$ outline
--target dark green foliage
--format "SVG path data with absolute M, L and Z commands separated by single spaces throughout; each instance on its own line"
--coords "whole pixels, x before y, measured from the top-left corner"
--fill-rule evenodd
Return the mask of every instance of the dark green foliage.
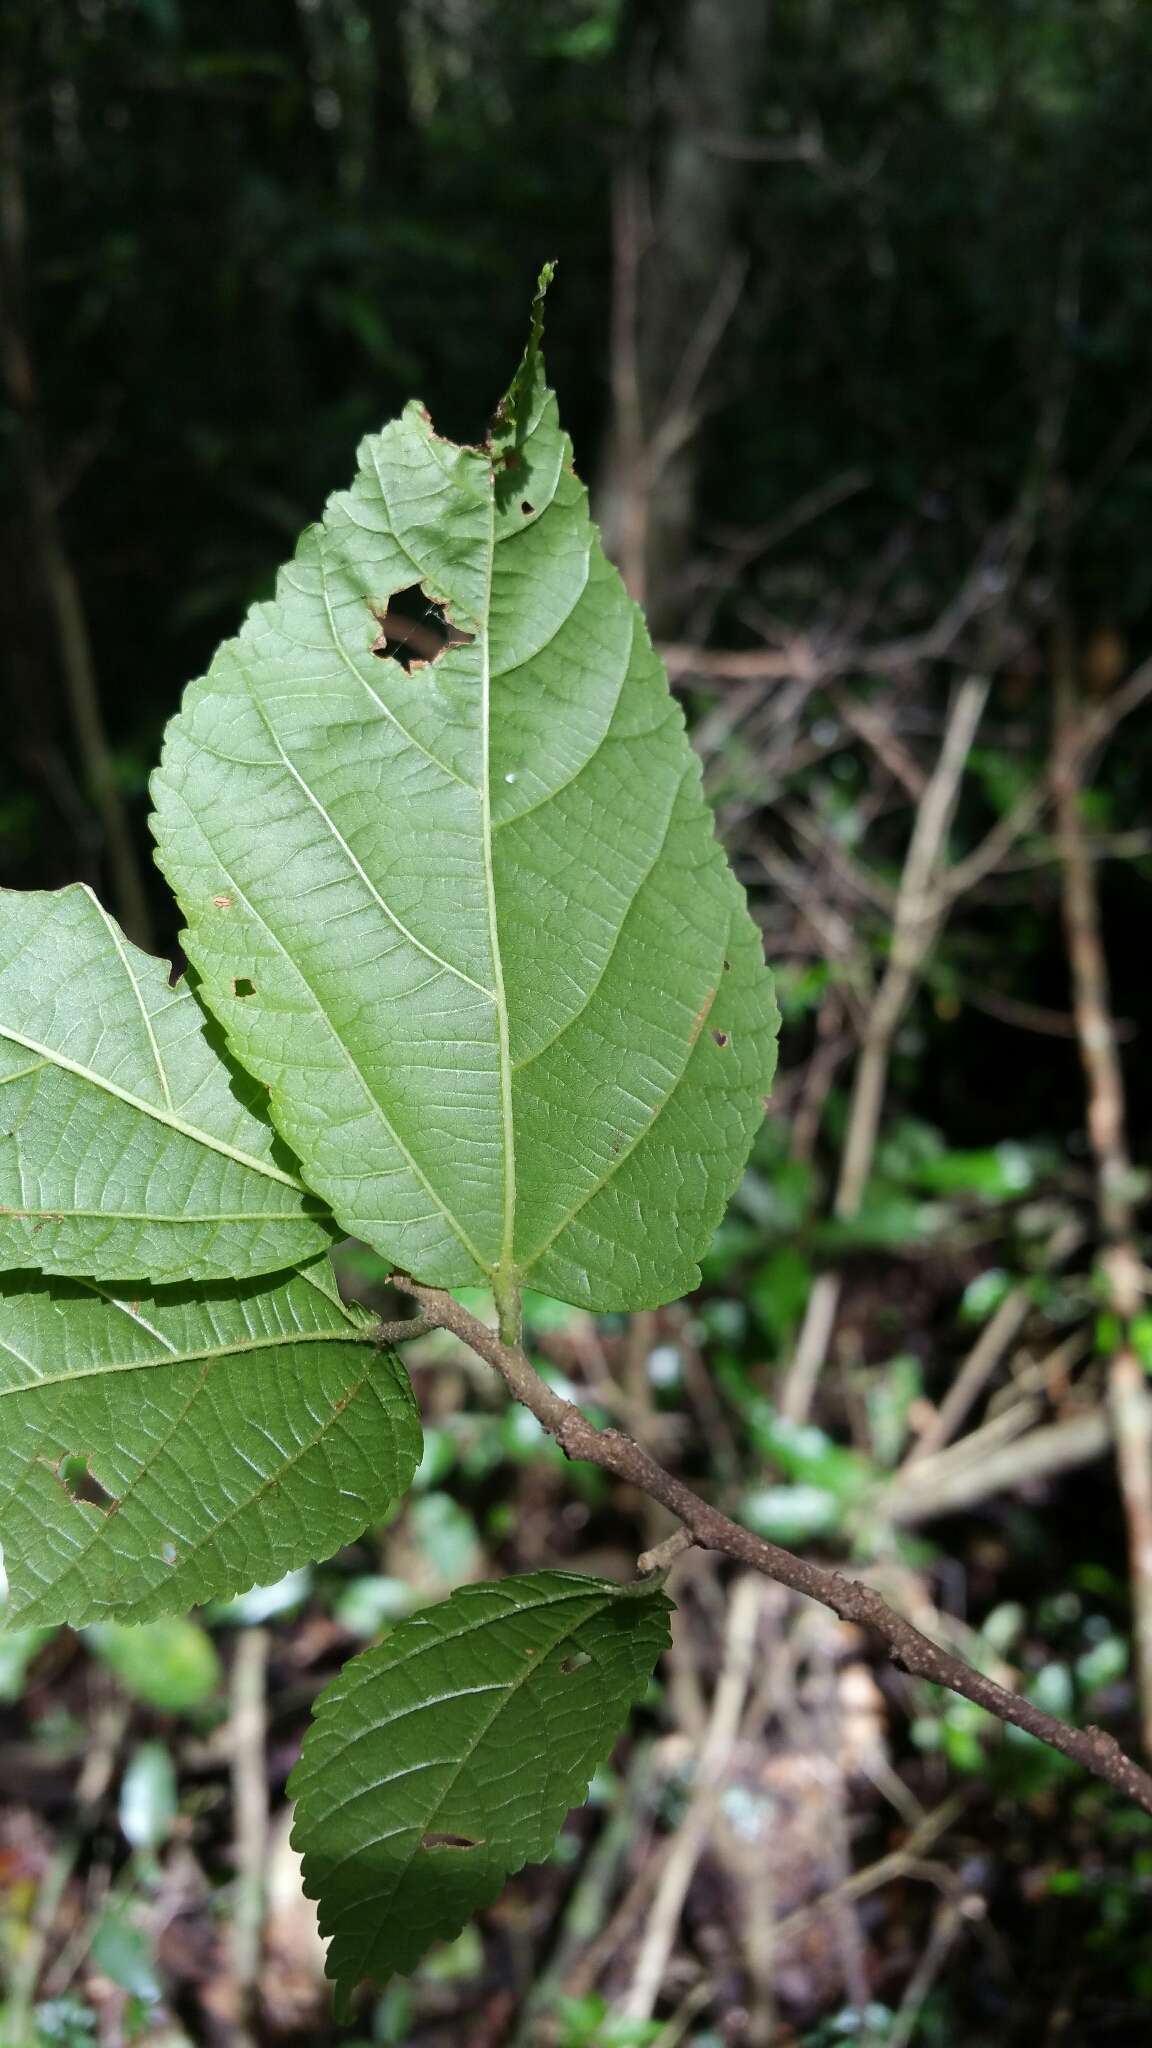
M 478 1907 L 494 1899 L 509 1871 L 546 1855 L 567 1809 L 580 1801 L 668 1641 L 668 1603 L 658 1591 L 545 1572 L 468 1588 L 396 1627 L 383 1643 L 352 1661 L 323 1698 L 289 1789 L 297 1804 L 294 1840 L 303 1852 L 306 1888 L 321 1901 L 321 1929 L 331 1937 L 328 1970 L 343 1985 L 411 1969 L 431 1940 L 453 1936 Z

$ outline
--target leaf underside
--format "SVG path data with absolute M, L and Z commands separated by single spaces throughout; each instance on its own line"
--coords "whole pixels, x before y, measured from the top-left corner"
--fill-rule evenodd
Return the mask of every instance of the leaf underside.
M 321 1202 L 305 1191 L 266 1115 L 264 1091 L 226 1057 L 219 1030 L 185 986 L 170 987 L 165 964 L 131 945 L 85 886 L 73 886 L 54 893 L 0 891 L 0 1272 L 34 1266 L 44 1273 L 157 1282 L 249 1276 L 290 1267 L 325 1250 L 333 1235 Z
M 420 1455 L 421 1433 L 411 1386 L 399 1360 L 368 1341 L 366 1313 L 341 1305 L 328 1261 L 273 1282 L 150 1290 L 133 1296 L 91 1283 L 10 1274 L 0 1286 L 0 1533 L 9 1581 L 9 1617 L 18 1623 L 87 1622 L 108 1614 L 135 1622 L 267 1582 L 354 1539 L 408 1487 Z
M 607 1757 L 630 1708 L 642 1695 L 667 1638 L 669 1604 L 662 1595 L 553 1571 L 469 1587 L 397 1626 L 383 1643 L 353 1659 L 321 1697 L 288 1791 L 297 1804 L 292 1840 L 303 1855 L 305 1890 L 320 1901 L 320 1931 L 331 1937 L 327 1969 L 345 1987 L 411 1969 L 432 1940 L 455 1935 L 474 1911 L 495 1899 L 510 1872 L 547 1854 L 567 1811 L 585 1797 L 592 1773 Z
M 505 1300 L 523 1283 L 594 1309 L 645 1306 L 687 1292 L 751 1144 L 773 1068 L 776 1017 L 758 935 L 714 835 L 696 761 L 640 616 L 601 549 L 541 365 L 537 318 L 529 351 L 484 450 L 439 438 L 419 404 L 361 446 L 357 479 L 303 538 L 270 603 L 259 605 L 186 697 L 153 783 L 158 856 L 188 922 L 183 941 L 237 1056 L 268 1088 L 274 1121 L 341 1225 L 428 1284 L 488 1283 Z M 416 587 L 453 629 L 436 659 L 391 659 L 389 600 Z

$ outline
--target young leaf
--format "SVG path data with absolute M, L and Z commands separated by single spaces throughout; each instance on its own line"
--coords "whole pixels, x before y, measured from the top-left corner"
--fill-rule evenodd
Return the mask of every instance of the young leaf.
M 432 1940 L 454 1936 L 477 1909 L 496 1897 L 509 1873 L 546 1855 L 568 1809 L 584 1798 L 593 1770 L 606 1759 L 630 1708 L 642 1696 L 659 1653 L 667 1646 L 669 1603 L 661 1593 L 547 1571 L 490 1584 L 471 1585 L 398 1625 L 382 1644 L 355 1657 L 321 1697 L 288 1791 L 297 1802 L 292 1842 L 303 1854 L 305 1890 L 319 1901 L 321 1933 L 331 1936 L 327 1970 L 345 1988 L 412 1968 Z
M 270 603 L 259 605 L 186 696 L 153 784 L 159 857 L 188 921 L 184 941 L 238 1058 L 269 1087 L 272 1116 L 343 1227 L 429 1284 L 489 1283 L 507 1307 L 523 1283 L 592 1309 L 645 1306 L 686 1292 L 745 1160 L 772 1073 L 776 1016 L 759 937 L 717 842 L 684 726 L 638 612 L 602 551 L 542 369 L 539 299 L 528 350 L 486 448 L 457 447 L 437 435 L 420 404 L 361 446 L 358 478 L 303 538 Z
M 93 1284 L 13 1274 L 0 1281 L 0 1533 L 9 1580 L 9 1615 L 19 1623 L 65 1620 L 77 1626 L 108 1615 L 135 1622 L 267 1582 L 352 1540 L 408 1486 L 420 1455 L 421 1437 L 412 1390 L 400 1362 L 365 1335 L 372 1319 L 338 1303 L 326 1262 L 273 1283 L 151 1290 L 134 1297 Z
M 33 1267 L 45 1273 L 153 1281 L 245 1277 L 288 1267 L 323 1251 L 333 1236 L 321 1202 L 305 1191 L 267 1120 L 258 1085 L 227 1060 L 218 1029 L 185 986 L 171 988 L 166 965 L 129 944 L 87 887 L 73 886 L 54 893 L 0 891 L 0 1271 Z

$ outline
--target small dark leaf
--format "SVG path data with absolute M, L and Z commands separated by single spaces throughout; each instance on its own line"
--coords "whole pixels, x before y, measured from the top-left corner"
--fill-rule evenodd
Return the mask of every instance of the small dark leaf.
M 320 1930 L 331 1938 L 327 1969 L 346 1991 L 367 1975 L 379 1981 L 412 1968 L 431 1941 L 456 1935 L 473 1912 L 496 1897 L 510 1872 L 547 1854 L 568 1809 L 584 1798 L 593 1772 L 608 1756 L 630 1707 L 644 1694 L 656 1659 L 667 1644 L 669 1604 L 661 1593 L 552 1572 L 470 1586 L 396 1626 L 384 1643 L 354 1658 L 322 1697 L 289 1789 L 297 1804 L 293 1841 L 304 1857 L 305 1889 L 320 1902 Z

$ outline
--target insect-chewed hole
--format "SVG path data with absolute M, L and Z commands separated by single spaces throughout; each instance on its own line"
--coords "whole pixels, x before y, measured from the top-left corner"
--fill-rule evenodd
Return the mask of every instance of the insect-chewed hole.
M 450 1833 L 427 1833 L 421 1838 L 420 1848 L 425 1851 L 445 1850 L 466 1851 L 483 1845 L 477 1840 Z
M 232 992 L 238 998 L 243 999 L 253 996 L 256 991 L 254 982 L 249 977 L 241 976 L 234 978 L 232 985 Z
M 571 1675 L 591 1663 L 592 1659 L 589 1653 L 583 1650 L 577 1649 L 572 1652 L 563 1659 L 559 1667 L 562 1675 Z
M 389 597 L 383 609 L 370 602 L 369 609 L 381 629 L 370 650 L 375 655 L 396 660 L 406 672 L 438 660 L 448 647 L 470 644 L 476 636 L 457 627 L 448 617 L 443 601 L 429 596 L 421 585 L 415 584 Z
M 535 509 L 534 505 L 526 498 L 521 501 L 520 509 L 522 514 L 526 516 L 530 516 L 534 513 Z
M 722 1048 L 727 1046 L 729 1042 L 729 1034 L 723 1031 L 717 1029 L 712 1031 L 712 1036 L 716 1044 Z
M 71 1501 L 95 1506 L 107 1512 L 119 1505 L 117 1498 L 105 1488 L 90 1470 L 88 1456 L 79 1452 L 61 1456 L 56 1466 L 57 1476 Z

